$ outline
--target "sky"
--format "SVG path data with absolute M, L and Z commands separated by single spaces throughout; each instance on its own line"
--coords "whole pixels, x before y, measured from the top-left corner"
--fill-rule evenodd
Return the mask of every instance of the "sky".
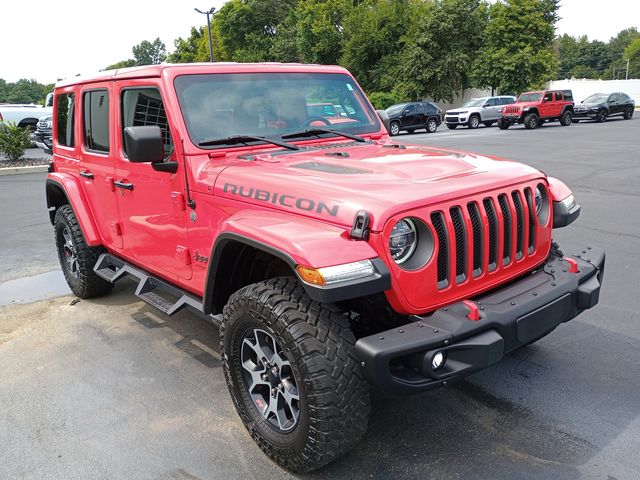
M 203 11 L 212 7 L 220 8 L 227 0 L 109 0 L 105 1 L 85 0 L 0 0 L 0 77 L 12 83 L 21 78 L 31 78 L 43 83 L 54 83 L 57 79 L 93 73 L 112 63 L 132 57 L 131 48 L 143 40 L 152 40 L 159 36 L 171 52 L 174 39 L 189 36 L 191 27 L 206 24 L 205 16 L 194 12 L 195 7 Z M 562 0 L 559 14 L 562 18 L 557 25 L 557 34 L 588 35 L 589 39 L 607 41 L 621 30 L 630 27 L 640 28 L 640 0 Z

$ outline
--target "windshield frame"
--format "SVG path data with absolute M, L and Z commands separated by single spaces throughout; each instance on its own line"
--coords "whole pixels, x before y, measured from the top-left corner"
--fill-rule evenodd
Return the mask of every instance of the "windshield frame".
M 277 82 L 288 77 L 298 77 L 297 81 L 305 81 L 305 77 L 314 77 L 313 81 L 321 80 L 322 76 L 331 77 L 333 81 L 345 81 L 345 92 L 340 93 L 340 101 L 345 93 L 353 104 L 359 104 L 358 112 L 363 120 L 369 123 L 359 123 L 351 126 L 349 122 L 327 125 L 322 125 L 338 131 L 356 135 L 376 134 L 381 131 L 382 123 L 377 113 L 364 93 L 353 77 L 346 73 L 337 72 L 297 71 L 295 72 L 218 72 L 186 73 L 177 75 L 172 79 L 173 87 L 182 120 L 191 144 L 201 150 L 234 149 L 259 147 L 262 149 L 274 146 L 266 144 L 243 144 L 203 146 L 198 143 L 213 138 L 211 134 L 207 137 L 195 134 L 183 93 L 190 84 L 186 81 L 190 78 L 206 84 L 206 77 L 219 77 L 215 80 L 224 83 L 223 76 L 235 76 L 245 79 L 252 76 L 263 77 L 263 81 L 269 82 L 271 77 Z M 237 131 L 230 135 L 224 133 L 220 134 L 220 139 L 231 136 L 240 135 L 246 135 L 261 136 L 281 141 L 289 133 L 301 130 L 305 128 L 313 128 L 313 125 L 305 127 L 298 125 L 290 128 L 268 133 L 264 132 Z M 317 138 L 301 138 L 287 143 L 310 143 L 329 140 L 344 140 L 344 137 L 330 133 Z M 354 108 L 345 107 L 342 102 L 337 102 L 347 113 Z M 329 103 L 325 102 L 310 101 L 305 98 L 306 104 Z M 341 119 L 346 118 L 339 115 L 334 119 Z M 356 119 L 356 114 L 352 115 L 347 117 Z

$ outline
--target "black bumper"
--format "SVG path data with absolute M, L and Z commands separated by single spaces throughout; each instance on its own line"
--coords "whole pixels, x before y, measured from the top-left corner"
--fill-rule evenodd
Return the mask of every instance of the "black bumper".
M 538 339 L 561 323 L 571 320 L 583 311 L 597 305 L 604 271 L 605 252 L 595 247 L 586 247 L 581 254 L 569 258 L 577 262 L 577 270 L 569 261 L 551 256 L 543 268 L 497 291 L 473 300 L 478 305 L 480 320 L 470 320 L 470 308 L 461 301 L 426 316 L 410 316 L 412 322 L 397 328 L 359 339 L 356 344 L 356 354 L 364 376 L 372 385 L 389 392 L 403 394 L 417 393 L 444 385 L 498 362 L 504 355 Z M 432 368 L 433 356 L 440 352 L 444 353 L 446 361 L 437 371 Z

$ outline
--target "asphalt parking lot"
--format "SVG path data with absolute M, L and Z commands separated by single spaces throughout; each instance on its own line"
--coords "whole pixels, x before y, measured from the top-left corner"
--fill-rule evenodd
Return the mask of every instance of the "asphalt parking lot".
M 612 120 L 604 124 L 582 123 L 565 128 L 554 122 L 532 132 L 516 126 L 506 132 L 493 128 L 447 130 L 443 124 L 436 134 L 399 135 L 395 140 L 495 155 L 528 163 L 570 184 L 583 209 L 579 221 L 554 235 L 565 251 L 574 252 L 591 243 L 607 250 L 607 265 L 600 305 L 561 327 L 537 344 L 510 355 L 500 363 L 453 386 L 413 397 L 401 398 L 374 393 L 370 428 L 360 447 L 322 470 L 300 478 L 567 479 L 635 480 L 640 477 L 640 296 L 637 292 L 640 281 L 640 117 L 630 121 Z M 51 230 L 44 203 L 44 174 L 0 177 L 1 270 L 0 277 L 0 479 L 129 479 L 178 480 L 299 478 L 277 467 L 260 452 L 244 429 L 228 396 L 219 360 L 217 331 L 203 321 L 185 312 L 168 318 L 135 299 L 131 283 L 122 282 L 109 297 L 75 303 L 72 296 L 59 296 L 30 303 L 11 303 L 11 299 L 29 300 L 65 289 L 58 274 L 45 274 L 58 268 Z

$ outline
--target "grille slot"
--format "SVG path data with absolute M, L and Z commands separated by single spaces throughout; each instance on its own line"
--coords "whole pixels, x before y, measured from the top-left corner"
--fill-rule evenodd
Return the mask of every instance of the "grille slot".
M 526 188 L 524 192 L 525 192 L 525 198 L 527 203 L 528 211 L 529 230 L 528 245 L 528 253 L 531 254 L 535 250 L 536 230 L 536 220 L 535 216 L 537 215 L 535 206 L 534 205 L 532 192 L 530 188 Z
M 521 259 L 524 253 L 524 212 L 523 207 L 520 196 L 518 191 L 512 191 L 512 199 L 515 207 L 515 211 L 517 223 L 516 234 L 516 259 Z
M 454 227 L 456 259 L 456 283 L 459 283 L 465 280 L 466 276 L 466 246 L 467 248 L 465 226 L 460 207 L 452 207 L 450 210 L 451 219 Z
M 448 269 L 449 250 L 447 233 L 442 212 L 435 212 L 431 214 L 431 222 L 436 232 L 439 248 L 437 260 L 437 274 L 438 288 L 442 289 L 448 286 Z
M 489 233 L 489 261 L 488 270 L 492 271 L 497 268 L 498 246 L 498 222 L 492 199 L 486 197 L 483 201 L 483 205 L 488 219 Z
M 503 265 L 508 265 L 511 260 L 510 255 L 512 247 L 512 219 L 506 195 L 502 194 L 497 197 L 503 220 Z
M 482 273 L 483 255 L 483 234 L 479 211 L 476 203 L 471 202 L 467 204 L 468 212 L 471 220 L 473 233 L 473 276 L 476 277 Z

